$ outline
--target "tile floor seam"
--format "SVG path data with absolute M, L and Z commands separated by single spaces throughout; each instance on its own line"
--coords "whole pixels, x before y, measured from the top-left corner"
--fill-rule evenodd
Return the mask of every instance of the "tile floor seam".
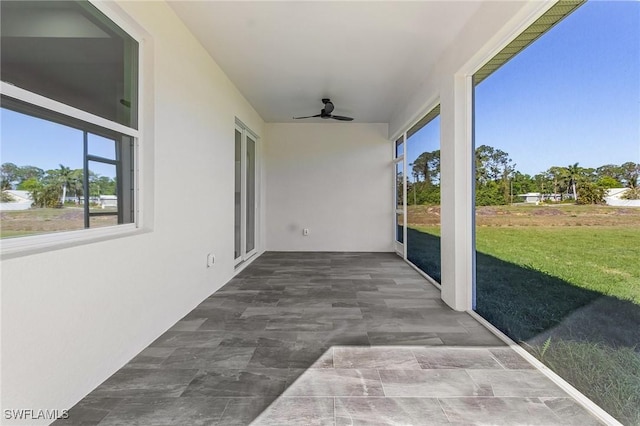
M 470 379 L 478 389 L 481 389 L 481 387 L 479 383 L 473 378 L 472 374 L 469 373 L 469 369 L 465 368 L 464 371 Z M 488 385 L 491 390 L 491 397 L 498 397 L 495 393 L 495 391 L 492 383 L 488 383 Z M 482 395 L 477 395 L 480 396 Z
M 501 366 L 503 370 L 510 370 L 501 362 L 500 361 L 494 354 L 491 354 L 491 357 Z
M 222 411 L 222 412 L 216 421 L 217 422 L 212 423 L 212 425 L 218 425 L 222 420 L 231 400 L 231 398 L 228 398 L 224 408 Z
M 384 383 L 381 376 L 380 371 L 380 369 L 376 369 L 376 373 L 378 374 L 378 378 L 381 384 L 381 386 L 384 398 L 385 397 L 390 397 L 387 395 L 387 391 L 385 389 Z
M 442 404 L 440 397 L 436 397 L 436 399 L 441 410 L 444 415 L 447 419 L 449 423 L 452 423 L 451 417 L 450 417 L 445 409 Z

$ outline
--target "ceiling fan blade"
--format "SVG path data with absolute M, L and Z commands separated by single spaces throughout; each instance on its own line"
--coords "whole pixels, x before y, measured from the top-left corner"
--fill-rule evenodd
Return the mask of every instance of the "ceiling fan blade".
M 321 117 L 321 114 L 317 114 L 317 115 L 301 117 L 293 117 L 293 119 L 303 119 L 310 118 Z
M 354 119 L 350 117 L 340 116 L 336 115 L 332 115 L 331 118 L 342 121 L 353 121 Z

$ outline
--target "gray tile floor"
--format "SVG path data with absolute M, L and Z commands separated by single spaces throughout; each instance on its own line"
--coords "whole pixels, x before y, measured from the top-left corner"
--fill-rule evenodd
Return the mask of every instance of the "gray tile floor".
M 439 292 L 393 253 L 265 253 L 234 279 L 202 303 L 70 410 L 68 419 L 54 424 L 97 425 L 414 425 L 456 424 L 461 425 L 599 425 L 582 407 L 467 314 L 450 310 L 440 301 Z

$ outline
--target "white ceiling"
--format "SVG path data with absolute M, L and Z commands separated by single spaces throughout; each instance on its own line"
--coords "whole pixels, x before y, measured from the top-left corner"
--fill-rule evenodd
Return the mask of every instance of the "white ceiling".
M 392 114 L 428 75 L 429 70 L 480 6 L 481 1 L 361 2 L 327 2 L 261 2 L 176 1 L 169 4 L 266 122 L 293 122 L 292 117 L 318 114 L 322 107 L 321 98 L 330 97 L 335 106 L 334 114 L 354 117 L 356 122 L 389 122 Z M 322 121 L 318 117 L 305 122 Z

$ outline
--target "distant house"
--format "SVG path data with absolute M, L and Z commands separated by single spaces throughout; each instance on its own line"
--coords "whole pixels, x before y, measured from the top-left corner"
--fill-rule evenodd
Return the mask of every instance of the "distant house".
M 611 189 L 607 189 L 605 194 L 605 198 L 608 198 L 623 199 L 624 194 L 627 192 L 628 188 L 609 188 Z
M 628 191 L 628 188 L 611 188 L 606 190 L 604 199 L 607 205 L 613 206 L 626 207 L 640 207 L 640 200 L 627 200 L 623 198 L 624 194 Z
M 541 201 L 542 200 L 541 195 L 541 193 L 535 192 L 528 192 L 530 193 L 523 194 L 519 194 L 518 197 L 522 197 L 524 203 L 537 203 Z
M 551 194 L 542 194 L 538 192 L 530 192 L 525 194 L 519 194 L 518 197 L 522 197 L 524 203 L 536 204 L 543 201 L 562 201 L 562 195 L 557 193 Z
M 102 209 L 109 208 L 117 208 L 117 202 L 118 200 L 116 195 L 100 195 L 99 200 L 100 206 Z
M 10 195 L 13 199 L 13 201 L 0 203 L 0 211 L 13 211 L 26 210 L 30 208 L 33 202 L 31 196 L 28 191 L 20 190 L 7 190 L 2 192 Z
M 558 202 L 562 201 L 564 199 L 573 199 L 573 194 L 563 194 L 565 195 L 558 193 L 555 193 L 551 194 L 544 194 L 543 199 L 551 201 Z

